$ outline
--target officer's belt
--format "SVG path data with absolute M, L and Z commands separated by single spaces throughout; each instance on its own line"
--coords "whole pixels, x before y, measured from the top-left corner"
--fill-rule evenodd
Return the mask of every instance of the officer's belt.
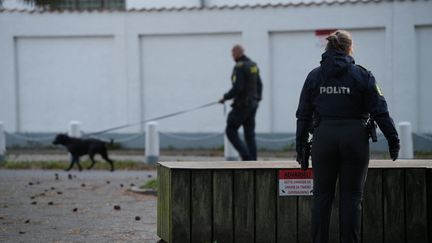
M 367 119 L 368 118 L 360 117 L 324 117 L 320 116 L 319 120 L 322 121 L 345 121 L 343 120 L 350 121 L 366 121 Z

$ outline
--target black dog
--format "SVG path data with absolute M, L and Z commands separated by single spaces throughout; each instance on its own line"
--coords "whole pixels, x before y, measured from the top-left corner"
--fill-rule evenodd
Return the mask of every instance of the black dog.
M 111 167 L 111 171 L 114 171 L 114 166 L 112 160 L 108 158 L 108 154 L 106 146 L 108 144 L 112 144 L 113 140 L 109 143 L 93 138 L 83 139 L 71 137 L 65 134 L 58 134 L 52 143 L 56 145 L 60 144 L 61 145 L 65 146 L 71 155 L 71 160 L 69 168 L 65 169 L 68 171 L 72 168 L 74 163 L 77 163 L 78 167 L 81 172 L 82 168 L 79 162 L 80 156 L 88 154 L 92 163 L 88 168 L 89 170 L 94 166 L 95 162 L 94 157 L 96 154 L 100 154 L 104 160 L 105 160 L 109 163 Z

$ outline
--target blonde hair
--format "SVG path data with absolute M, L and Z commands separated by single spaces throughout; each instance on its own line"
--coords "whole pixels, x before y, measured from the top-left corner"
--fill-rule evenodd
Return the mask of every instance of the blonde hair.
M 343 52 L 348 55 L 351 54 L 352 48 L 352 43 L 353 43 L 351 34 L 347 31 L 343 30 L 337 30 L 331 34 L 326 38 L 327 40 L 326 50 L 333 50 Z

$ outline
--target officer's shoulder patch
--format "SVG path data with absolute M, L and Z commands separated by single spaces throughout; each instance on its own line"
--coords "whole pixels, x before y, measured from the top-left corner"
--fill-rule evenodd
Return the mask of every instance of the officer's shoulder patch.
M 381 89 L 378 85 L 378 84 L 375 83 L 375 88 L 377 92 L 380 96 L 384 96 L 382 90 Z
M 250 73 L 254 74 L 258 73 L 258 68 L 255 64 L 254 66 L 251 66 L 250 69 Z

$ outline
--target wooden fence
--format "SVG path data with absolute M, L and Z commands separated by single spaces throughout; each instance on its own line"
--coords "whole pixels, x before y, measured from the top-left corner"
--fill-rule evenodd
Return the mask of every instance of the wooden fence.
M 254 243 L 283 243 L 302 243 L 311 242 L 310 233 L 312 196 L 279 196 L 278 183 L 278 171 L 282 169 L 299 169 L 296 162 L 166 162 L 158 165 L 158 180 L 159 181 L 157 235 L 167 242 L 191 243 Z M 432 242 L 432 161 L 417 161 L 400 162 L 380 161 L 371 161 L 366 184 L 363 205 L 361 237 L 363 243 L 423 243 Z M 336 195 L 330 228 L 330 242 L 339 242 L 338 195 Z

